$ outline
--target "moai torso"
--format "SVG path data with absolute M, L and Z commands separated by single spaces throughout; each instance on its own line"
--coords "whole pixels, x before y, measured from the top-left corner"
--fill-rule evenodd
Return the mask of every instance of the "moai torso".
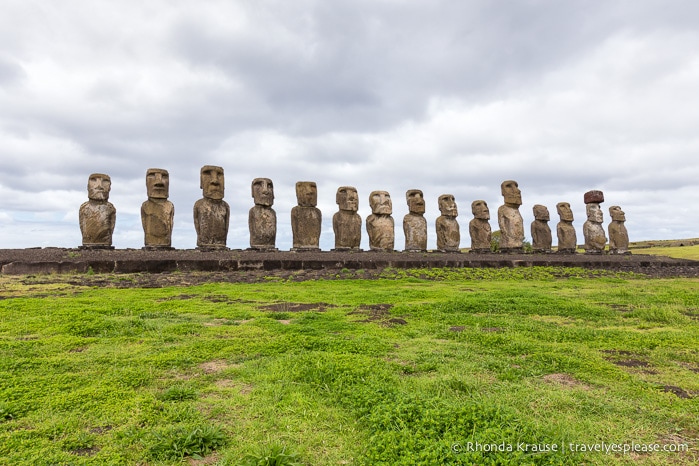
M 521 193 L 516 182 L 512 180 L 508 180 L 501 184 L 501 192 L 506 203 L 498 208 L 498 222 L 501 234 L 499 244 L 501 252 L 518 252 L 522 250 L 524 235 L 524 229 L 523 220 L 519 210 L 521 203 Z
M 316 207 L 317 201 L 317 188 L 315 182 L 296 182 L 296 190 L 298 205 L 292 208 L 291 215 L 291 222 L 293 238 L 293 249 L 298 249 L 303 250 L 307 249 L 314 250 L 319 249 L 319 244 L 322 222 L 322 215 L 320 210 Z
M 629 246 L 629 239 L 627 230 L 625 226 L 625 214 L 619 206 L 612 206 L 609 210 L 612 221 L 608 226 L 609 240 L 609 250 L 610 254 L 631 254 L 628 248 Z
M 425 204 L 422 190 L 412 189 L 406 192 L 406 199 L 409 209 L 409 213 L 403 217 L 403 228 L 405 239 L 405 250 L 415 252 L 427 250 L 427 222 L 424 217 L 425 209 Z
M 197 234 L 197 247 L 203 249 L 226 249 L 227 236 L 230 218 L 230 206 L 223 200 L 225 187 L 224 172 L 222 167 L 208 165 L 201 168 L 200 175 L 200 185 L 204 197 L 195 202 L 193 210 L 194 223 Z
M 272 207 L 274 200 L 274 188 L 272 180 L 268 178 L 255 178 L 251 184 L 251 193 L 255 204 L 249 211 L 248 223 L 250 236 L 250 248 L 254 250 L 276 250 L 275 245 L 276 241 L 277 221 L 276 213 Z
M 174 221 L 174 205 L 167 199 L 169 195 L 169 175 L 167 170 L 155 168 L 147 169 L 146 178 L 146 183 L 148 200 L 143 203 L 141 207 L 141 217 L 144 234 L 144 249 L 170 249 L 172 232 Z
M 111 187 L 111 180 L 109 176 L 104 174 L 95 173 L 90 175 L 87 187 L 89 200 L 81 205 L 79 211 L 79 221 L 82 238 L 82 248 L 112 248 L 112 237 L 115 226 L 116 216 L 116 209 L 108 200 Z
M 533 208 L 533 211 L 535 218 L 531 225 L 532 245 L 533 252 L 550 252 L 552 244 L 552 237 L 550 228 L 548 224 L 549 219 L 550 219 L 548 210 L 545 206 L 536 204 Z
M 333 229 L 335 237 L 335 250 L 359 250 L 361 241 L 361 233 L 362 221 L 357 212 L 358 208 L 358 194 L 356 188 L 349 186 L 343 186 L 338 188 L 336 195 L 336 199 L 339 209 L 333 216 Z

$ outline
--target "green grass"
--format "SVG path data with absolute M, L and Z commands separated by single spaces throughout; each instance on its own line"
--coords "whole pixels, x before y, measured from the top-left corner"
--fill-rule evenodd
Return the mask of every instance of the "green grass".
M 632 252 L 636 254 L 644 254 L 659 255 L 683 259 L 699 260 L 699 244 L 684 246 L 655 246 L 647 248 L 637 249 L 632 249 Z
M 296 465 L 645 464 L 695 464 L 699 459 L 699 279 L 650 280 L 635 275 L 559 268 L 493 269 L 386 270 L 381 280 L 340 280 L 292 283 L 279 280 L 253 284 L 213 283 L 201 286 L 154 289 L 85 288 L 0 277 L 0 364 L 0 464 L 27 465 L 181 464 L 204 457 L 204 464 Z M 569 451 L 570 444 L 603 445 L 690 445 L 690 452 L 614 453 Z M 553 446 L 566 445 L 566 451 L 533 452 Z

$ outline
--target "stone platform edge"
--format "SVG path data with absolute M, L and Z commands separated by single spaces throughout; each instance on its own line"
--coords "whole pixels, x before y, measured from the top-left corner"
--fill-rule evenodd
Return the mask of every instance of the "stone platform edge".
M 260 252 L 235 250 L 206 252 L 194 250 L 146 251 L 132 249 L 95 251 L 54 248 L 0 250 L 0 273 L 11 275 L 81 273 L 143 273 L 256 271 L 346 269 L 350 270 L 396 268 L 495 268 L 549 266 L 638 271 L 650 268 L 677 267 L 688 267 L 699 271 L 699 261 L 676 259 L 661 256 L 639 255 L 616 256 L 612 255 L 514 254 L 484 254 L 428 252 L 424 253 L 390 252 L 337 252 L 331 251 L 309 252 Z

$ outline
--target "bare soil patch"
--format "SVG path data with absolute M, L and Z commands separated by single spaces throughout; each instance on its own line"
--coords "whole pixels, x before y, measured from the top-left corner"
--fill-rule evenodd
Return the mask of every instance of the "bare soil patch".
M 324 312 L 329 308 L 336 307 L 327 303 L 299 303 L 281 302 L 262 306 L 259 306 L 258 309 L 263 311 L 280 312 L 294 312 L 313 311 Z
M 571 388 L 576 387 L 580 387 L 585 389 L 589 389 L 590 387 L 578 380 L 568 374 L 562 373 L 552 373 L 554 374 L 549 374 L 542 377 L 545 382 L 559 385 L 563 387 Z

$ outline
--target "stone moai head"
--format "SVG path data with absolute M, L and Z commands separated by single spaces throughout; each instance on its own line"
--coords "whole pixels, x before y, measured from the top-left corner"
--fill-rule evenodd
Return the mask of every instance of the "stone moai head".
M 147 195 L 149 199 L 167 199 L 169 196 L 169 174 L 167 170 L 156 168 L 149 168 L 146 173 L 146 179 Z
M 557 204 L 557 212 L 559 216 L 561 221 L 568 222 L 572 222 L 574 219 L 572 211 L 569 202 L 561 202 Z
M 251 191 L 254 202 L 255 205 L 264 206 L 272 206 L 274 201 L 274 193 L 272 180 L 268 178 L 255 178 L 251 184 Z
M 111 188 L 111 179 L 109 175 L 104 174 L 94 173 L 89 176 L 87 186 L 89 200 L 106 201 L 109 199 L 109 195 Z
M 298 205 L 304 207 L 315 207 L 317 204 L 317 187 L 315 182 L 304 181 L 300 181 L 296 183 L 296 193 Z
M 448 217 L 458 217 L 458 211 L 454 196 L 451 194 L 444 194 L 439 196 L 438 203 L 439 209 L 442 215 Z
M 223 199 L 225 187 L 224 176 L 224 172 L 223 167 L 207 165 L 201 168 L 200 175 L 200 187 L 203 191 L 203 196 L 208 199 L 219 200 Z
M 489 209 L 486 202 L 483 200 L 477 200 L 473 201 L 471 205 L 472 213 L 476 219 L 489 220 L 490 216 Z
M 550 217 L 549 212 L 546 206 L 537 204 L 533 206 L 533 212 L 535 219 L 535 220 L 544 221 L 549 221 Z
M 503 195 L 505 204 L 516 206 L 522 205 L 521 192 L 516 181 L 512 180 L 507 180 L 501 183 L 501 194 Z
M 373 215 L 392 215 L 392 203 L 390 195 L 387 191 L 373 191 L 370 195 L 369 200 Z
M 422 190 L 416 189 L 411 189 L 406 192 L 406 199 L 409 209 L 409 213 L 424 214 L 425 212 L 425 204 Z
M 358 202 L 359 204 L 358 193 L 355 187 L 348 186 L 342 186 L 344 187 L 339 187 L 336 193 L 336 202 L 339 206 L 339 210 L 345 211 L 356 212 L 358 211 Z
M 591 203 L 586 205 L 586 212 L 588 221 L 596 223 L 603 223 L 603 213 L 598 203 Z
M 609 211 L 610 215 L 613 221 L 624 222 L 626 221 L 625 217 L 625 213 L 622 211 L 620 206 L 610 206 Z

